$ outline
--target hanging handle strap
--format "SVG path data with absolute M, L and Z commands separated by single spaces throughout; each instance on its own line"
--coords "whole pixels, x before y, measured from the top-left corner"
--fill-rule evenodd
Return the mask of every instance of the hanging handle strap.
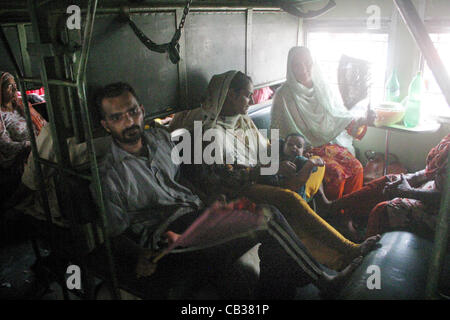
M 188 0 L 184 9 L 183 14 L 179 26 L 175 32 L 170 42 L 163 44 L 158 44 L 153 41 L 144 34 L 138 27 L 131 18 L 128 11 L 124 8 L 122 8 L 122 17 L 126 19 L 131 28 L 140 41 L 150 50 L 155 52 L 162 53 L 168 52 L 170 59 L 172 63 L 176 64 L 180 61 L 179 46 L 178 42 L 181 36 L 181 33 L 185 23 L 186 18 L 189 12 L 190 6 L 193 0 Z
M 278 1 L 281 8 L 287 12 L 301 18 L 315 18 L 327 12 L 331 9 L 336 6 L 336 4 L 333 0 L 329 0 L 329 1 L 326 6 L 325 6 L 321 9 L 304 12 L 300 11 L 291 1 Z

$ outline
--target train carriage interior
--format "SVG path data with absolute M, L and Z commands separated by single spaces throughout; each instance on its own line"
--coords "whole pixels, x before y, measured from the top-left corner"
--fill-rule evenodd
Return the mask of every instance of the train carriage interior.
M 337 135 L 320 144 L 313 142 L 313 134 L 309 135 L 308 117 L 318 119 L 322 127 L 337 125 L 337 120 L 326 123 L 327 115 L 344 114 L 359 118 L 372 116 L 372 121 L 354 129 L 353 123 L 340 129 L 351 139 L 350 148 L 340 147 L 360 166 L 359 187 L 333 198 L 327 193 L 338 179 L 348 179 L 347 167 L 328 180 L 332 165 L 340 154 L 330 151 L 320 155 L 324 160 L 323 193 L 331 200 L 330 205 L 317 194 L 302 204 L 331 229 L 357 244 L 363 242 L 376 222 L 381 239 L 352 272 L 332 298 L 338 300 L 447 300 L 450 296 L 450 247 L 448 243 L 450 186 L 450 75 L 450 0 L 195 0 L 0 0 L 1 143 L 0 148 L 0 300 L 60 300 L 64 299 L 109 300 L 161 300 L 161 290 L 154 290 L 155 285 L 166 286 L 164 278 L 151 279 L 160 271 L 142 278 L 130 273 L 132 250 L 123 250 L 112 235 L 108 198 L 102 182 L 103 165 L 118 138 L 105 125 L 110 119 L 96 99 L 108 84 L 120 82 L 130 84 L 143 108 L 118 115 L 129 120 L 136 115 L 143 117 L 142 132 L 164 131 L 176 142 L 184 131 L 172 130 L 176 118 L 184 121 L 191 110 L 204 112 L 214 79 L 232 69 L 250 77 L 252 86 L 247 111 L 250 121 L 275 145 L 288 146 L 289 137 L 281 134 L 288 121 L 307 124 L 299 130 L 310 156 L 323 151 Z M 212 276 L 184 278 L 164 289 L 165 299 L 198 300 L 258 300 L 258 281 L 262 270 L 260 244 L 240 247 L 230 240 L 231 254 Z M 319 108 L 303 113 L 289 114 L 279 125 L 280 135 L 273 135 L 276 109 L 291 110 L 282 93 L 292 89 L 289 67 L 292 47 L 306 47 L 314 67 L 311 77 L 315 94 L 324 93 L 340 111 Z M 377 221 L 373 216 L 381 211 L 381 203 L 366 210 L 364 203 L 385 194 L 387 186 L 353 204 L 353 211 L 365 211 L 349 222 L 347 209 L 328 211 L 348 195 L 371 188 L 373 182 L 391 174 L 406 182 L 409 174 L 423 171 L 432 183 L 425 192 L 425 197 L 401 202 L 404 197 L 382 199 L 386 206 Z M 317 286 L 311 283 L 295 287 L 294 300 L 322 300 L 330 297 L 321 294 Z M 18 116 L 27 133 L 27 142 L 15 142 L 15 137 L 4 138 L 14 117 L 9 114 Z M 327 251 L 317 257 L 323 270 L 333 275 L 339 272 L 326 262 Z M 17 111 L 8 111 L 8 89 L 16 95 L 10 101 L 21 101 Z M 327 90 L 319 88 L 316 70 L 320 70 Z M 27 146 L 11 158 L 12 146 Z M 131 191 L 146 187 L 136 179 Z M 159 217 L 165 213 L 155 205 L 152 212 Z M 396 209 L 407 211 L 401 222 Z M 328 103 L 321 96 L 311 104 Z M 407 121 L 409 115 L 417 115 L 415 124 Z M 305 100 L 295 97 L 292 101 L 300 104 Z M 422 215 L 419 221 L 414 220 L 419 209 Z M 80 280 L 73 280 L 72 275 L 81 275 Z M 317 243 L 327 242 L 318 235 Z M 414 228 L 404 226 L 406 219 Z M 228 97 L 232 85 L 228 82 Z M 395 187 L 396 181 L 386 183 Z

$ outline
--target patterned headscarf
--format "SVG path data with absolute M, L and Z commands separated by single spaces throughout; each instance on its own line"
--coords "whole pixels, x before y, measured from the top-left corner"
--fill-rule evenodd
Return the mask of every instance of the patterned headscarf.
M 426 165 L 425 174 L 429 177 L 433 177 L 441 172 L 446 167 L 448 159 L 448 155 L 450 148 L 450 134 L 443 138 L 437 146 L 431 149 L 427 157 L 426 161 Z
M 191 131 L 194 127 L 194 121 L 203 121 L 203 125 L 208 128 L 212 127 L 216 122 L 227 96 L 229 87 L 234 76 L 236 75 L 237 71 L 232 70 L 224 73 L 213 76 L 209 83 L 206 96 L 200 108 L 189 110 L 176 114 L 170 125 L 170 132 L 180 128 L 185 128 Z
M 0 93 L 0 105 L 3 105 L 3 85 L 11 78 L 15 79 L 14 78 L 13 75 L 7 72 L 0 71 L 0 84 L 1 88 Z M 17 100 L 17 93 L 14 99 L 12 100 Z M 18 103 L 14 103 L 15 106 Z M 17 101 L 13 101 L 15 102 Z
M 41 115 L 29 104 L 29 108 L 33 124 L 36 130 L 36 134 L 38 134 L 43 126 L 47 123 L 45 119 L 43 119 Z M 14 76 L 7 72 L 0 71 L 0 105 L 3 105 L 3 84 L 11 78 L 15 79 Z M 13 105 L 16 110 L 25 118 L 25 114 L 24 107 L 22 101 L 18 96 L 16 91 L 16 95 L 13 99 Z

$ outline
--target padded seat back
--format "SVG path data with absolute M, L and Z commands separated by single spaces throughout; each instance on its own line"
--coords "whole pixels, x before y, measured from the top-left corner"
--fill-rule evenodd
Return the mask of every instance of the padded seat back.
M 432 242 L 421 238 L 409 232 L 390 232 L 383 235 L 380 242 L 383 246 L 373 251 L 364 259 L 362 264 L 352 275 L 349 281 L 345 287 L 340 293 L 339 299 L 364 300 L 403 300 L 424 299 L 429 262 L 432 249 Z M 379 274 L 379 289 L 376 278 Z

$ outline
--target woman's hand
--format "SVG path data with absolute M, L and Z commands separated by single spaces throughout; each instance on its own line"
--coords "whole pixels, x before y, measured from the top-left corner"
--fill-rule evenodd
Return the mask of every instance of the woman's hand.
M 405 174 L 405 178 L 406 178 L 411 187 L 416 188 L 420 187 L 423 184 L 428 181 L 432 179 L 432 178 L 426 176 L 425 174 L 425 170 L 421 170 L 414 173 L 411 173 Z
M 280 174 L 286 177 L 290 177 L 296 174 L 297 168 L 295 164 L 293 162 L 289 161 L 284 161 L 280 163 L 278 174 Z
M 408 197 L 408 195 L 413 189 L 409 183 L 407 178 L 402 174 L 402 178 L 401 182 L 397 185 L 398 195 L 400 197 Z
M 408 195 L 413 189 L 409 183 L 407 178 L 405 175 L 401 174 L 402 175 L 390 175 L 390 178 L 391 182 L 388 182 L 385 187 L 383 191 L 383 193 L 388 195 L 388 196 L 392 198 L 397 197 L 408 197 Z
M 325 164 L 322 158 L 318 157 L 316 157 L 308 159 L 308 162 L 314 167 L 321 167 L 325 166 Z
M 387 176 L 389 182 L 387 182 L 383 190 L 383 194 L 387 195 L 390 198 L 396 197 L 394 195 L 395 190 L 396 190 L 398 185 L 400 184 L 402 180 L 402 176 L 398 174 L 391 174 Z

